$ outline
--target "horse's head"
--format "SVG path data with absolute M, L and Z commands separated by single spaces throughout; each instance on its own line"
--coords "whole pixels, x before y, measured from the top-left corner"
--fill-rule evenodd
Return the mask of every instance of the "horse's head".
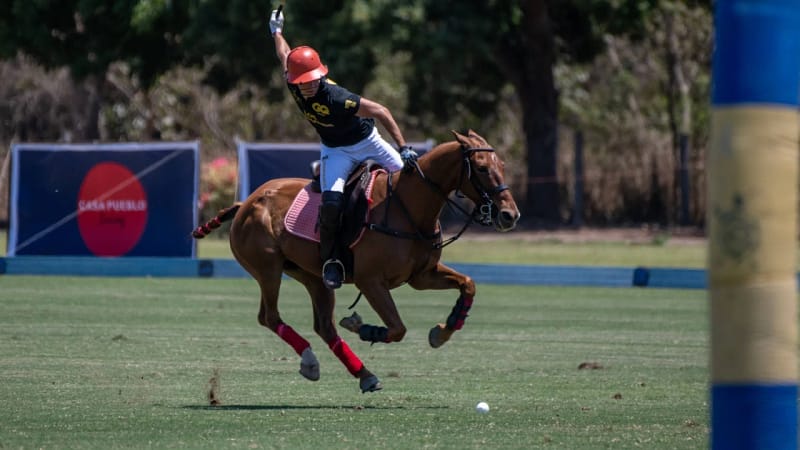
M 461 146 L 466 173 L 460 190 L 477 205 L 477 221 L 485 225 L 493 224 L 496 230 L 503 232 L 512 230 L 516 225 L 520 217 L 520 213 L 504 178 L 504 163 L 493 147 L 488 144 L 485 139 L 470 129 L 466 135 L 453 131 L 456 139 Z

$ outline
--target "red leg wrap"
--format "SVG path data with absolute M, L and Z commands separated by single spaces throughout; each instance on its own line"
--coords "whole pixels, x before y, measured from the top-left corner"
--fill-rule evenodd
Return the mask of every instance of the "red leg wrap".
M 463 326 L 465 321 L 468 316 L 468 313 L 473 303 L 473 297 L 463 296 L 459 298 L 449 316 L 446 323 L 446 327 L 453 330 L 460 330 Z
M 283 323 L 280 323 L 277 328 L 276 333 L 279 336 L 295 350 L 298 355 L 301 355 L 306 348 L 310 347 L 310 343 L 303 338 L 298 334 L 289 326 Z
M 353 353 L 346 342 L 342 338 L 337 336 L 337 338 L 328 344 L 331 350 L 340 360 L 354 377 L 364 368 L 362 361 Z

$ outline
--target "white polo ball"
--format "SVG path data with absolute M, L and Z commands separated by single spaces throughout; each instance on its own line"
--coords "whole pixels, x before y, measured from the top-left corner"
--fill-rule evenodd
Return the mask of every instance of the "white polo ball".
M 476 406 L 475 408 L 477 412 L 481 414 L 485 414 L 489 412 L 491 410 L 490 409 L 489 405 L 485 402 L 479 402 Z

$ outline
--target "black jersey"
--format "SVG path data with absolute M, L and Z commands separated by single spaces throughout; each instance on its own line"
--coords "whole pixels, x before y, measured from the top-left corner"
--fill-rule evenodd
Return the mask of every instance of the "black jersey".
M 289 90 L 305 117 L 316 129 L 323 144 L 329 147 L 336 147 L 356 144 L 370 135 L 374 127 L 374 120 L 370 118 L 363 118 L 355 115 L 360 106 L 361 97 L 338 85 L 324 76 L 320 81 L 319 91 L 312 97 L 306 99 L 302 96 L 298 86 L 288 83 Z

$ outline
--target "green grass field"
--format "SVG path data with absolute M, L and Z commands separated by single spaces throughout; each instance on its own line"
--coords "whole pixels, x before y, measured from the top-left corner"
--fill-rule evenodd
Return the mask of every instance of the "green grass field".
M 706 262 L 706 247 L 704 243 L 690 243 L 656 242 L 634 243 L 620 241 L 566 242 L 555 240 L 526 240 L 512 233 L 508 234 L 490 234 L 488 240 L 485 235 L 478 236 L 467 234 L 443 250 L 443 261 L 450 262 L 524 264 L 611 266 L 633 267 L 637 266 L 703 268 Z M 202 258 L 232 258 L 227 239 L 213 235 L 198 242 L 198 256 Z
M 676 267 L 705 268 L 706 248 L 705 243 L 689 243 L 654 240 L 653 242 L 635 243 L 619 241 L 565 242 L 554 240 L 527 240 L 513 233 L 507 234 L 488 234 L 493 239 L 486 239 L 486 235 L 477 236 L 468 234 L 444 249 L 443 260 L 447 262 L 518 264 L 531 264 L 632 267 L 638 266 L 655 267 Z M 233 259 L 227 238 L 222 234 L 213 234 L 208 238 L 198 241 L 197 252 L 199 258 L 210 258 Z M 6 255 L 6 232 L 0 229 L 0 256 Z
M 445 248 L 443 252 L 443 261 L 448 262 L 523 264 L 610 266 L 633 267 L 637 266 L 701 268 L 705 267 L 706 247 L 703 243 L 680 243 L 656 240 L 652 242 L 634 243 L 619 241 L 601 241 L 574 243 L 555 240 L 526 240 L 513 233 L 507 234 L 488 234 L 493 239 L 486 239 L 486 235 L 465 235 L 459 240 Z M 209 237 L 198 241 L 198 258 L 233 259 L 226 236 L 222 234 L 213 234 Z M 6 255 L 6 232 L 0 229 L 0 256 Z
M 445 318 L 457 296 L 452 292 L 397 289 L 394 296 L 409 331 L 404 342 L 371 346 L 342 330 L 351 347 L 384 382 L 384 391 L 361 395 L 358 385 L 313 332 L 310 304 L 301 286 L 288 280 L 282 287 L 282 316 L 312 343 L 322 364 L 322 380 L 310 383 L 298 374 L 299 359 L 286 344 L 257 324 L 258 291 L 252 280 L 0 277 L 0 397 L 0 448 L 198 448 L 373 449 L 377 448 L 678 449 L 708 447 L 707 364 L 707 308 L 704 291 L 645 289 L 552 288 L 481 285 L 467 325 L 439 350 L 427 345 L 427 329 Z M 355 292 L 348 285 L 340 291 L 336 317 L 346 316 Z M 208 405 L 209 381 L 217 373 L 221 406 Z M 364 301 L 356 309 L 369 323 L 377 320 Z M 473 410 L 478 401 L 487 401 L 493 410 L 484 416 Z M 577 370 L 582 362 L 595 362 L 603 367 L 595 370 Z

